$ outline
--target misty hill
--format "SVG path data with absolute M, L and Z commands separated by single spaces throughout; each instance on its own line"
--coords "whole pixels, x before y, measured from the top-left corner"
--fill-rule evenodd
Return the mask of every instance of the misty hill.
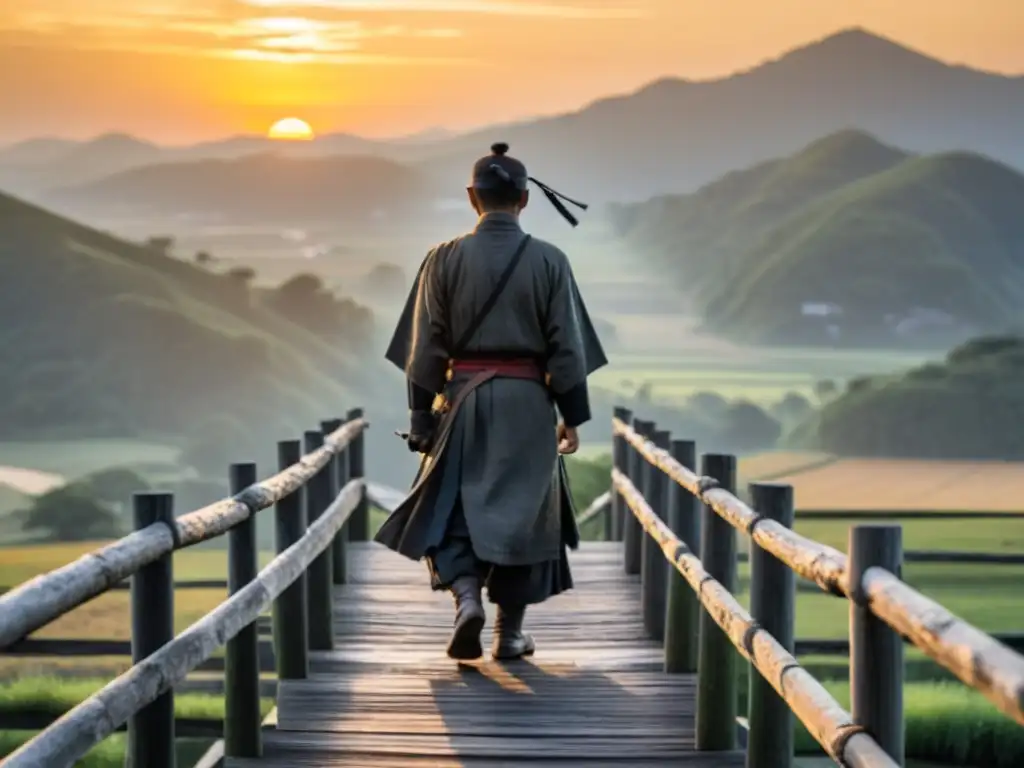
M 1015 325 L 1024 293 L 1024 222 L 1018 214 L 1024 204 L 1024 175 L 980 155 L 959 152 L 914 157 L 880 143 L 866 134 L 846 131 L 821 140 L 792 156 L 731 175 L 690 195 L 661 198 L 615 210 L 617 223 L 636 246 L 674 269 L 679 283 L 705 318 L 705 328 L 744 342 L 782 344 L 912 345 L 944 344 L 984 331 L 1004 330 Z
M 733 172 L 691 194 L 656 197 L 643 203 L 609 206 L 611 217 L 617 230 L 649 254 L 679 267 L 685 280 L 685 289 L 703 295 L 718 278 L 736 276 L 745 266 L 744 254 L 772 227 L 802 206 L 849 183 L 894 166 L 910 155 L 885 145 L 864 132 L 845 130 L 815 141 L 794 155 L 764 162 L 748 169 Z
M 276 153 L 297 157 L 310 156 L 387 154 L 388 145 L 346 134 L 332 134 L 319 137 L 316 142 L 299 142 L 288 144 L 257 135 L 242 135 L 185 146 L 161 146 L 120 133 L 109 133 L 81 142 L 59 139 L 33 139 L 0 149 L 0 185 L 35 197 L 57 188 L 78 186 L 131 169 L 149 165 L 179 163 L 195 163 L 206 160 L 229 160 L 252 155 Z
M 611 96 L 567 113 L 479 130 L 447 138 L 426 134 L 413 141 L 378 142 L 341 134 L 289 146 L 281 150 L 293 155 L 370 154 L 405 163 L 422 163 L 431 176 L 453 191 L 463 186 L 468 165 L 495 140 L 510 141 L 513 153 L 527 162 L 534 175 L 571 195 L 586 193 L 588 202 L 640 200 L 652 195 L 693 191 L 731 171 L 795 152 L 818 137 L 854 126 L 916 152 L 932 153 L 956 149 L 973 150 L 1024 168 L 1024 145 L 1019 128 L 1024 122 L 1024 78 L 1012 78 L 946 64 L 863 30 L 851 28 L 787 53 L 781 57 L 727 77 L 702 82 L 666 77 L 630 93 Z M 228 156 L 266 149 L 259 137 L 240 138 L 191 148 L 164 148 L 161 162 L 199 157 Z M 60 162 L 42 165 L 52 186 L 89 180 L 60 173 Z M 0 183 L 5 179 L 6 162 L 0 154 Z
M 112 212 L 141 214 L 211 216 L 264 222 L 329 220 L 338 223 L 350 220 L 362 223 L 383 218 L 393 221 L 430 215 L 434 196 L 429 178 L 417 170 L 386 159 L 368 156 L 342 156 L 312 159 L 266 153 L 225 160 L 207 160 L 149 165 L 121 172 L 87 184 L 62 188 L 45 196 L 48 203 L 77 213 Z
M 158 250 L 124 242 L 5 195 L 0 195 L 0 407 L 5 439 L 80 436 L 193 436 L 205 432 L 235 443 L 243 454 L 258 440 L 278 439 L 360 401 L 357 391 L 368 391 L 372 375 L 351 345 L 332 343 L 271 308 L 271 302 L 233 274 L 219 275 L 167 256 Z
M 941 362 L 924 365 L 900 375 L 857 378 L 848 383 L 846 392 L 823 408 L 792 437 L 794 443 L 840 455 L 943 459 L 1024 459 L 1024 435 L 1019 428 L 1020 415 L 1024 410 L 1024 392 L 1019 383 L 1024 371 L 1024 338 L 1017 336 L 977 338 L 951 350 Z
M 94 179 L 131 168 L 159 161 L 164 150 L 157 145 L 125 134 L 112 133 L 100 136 L 87 142 L 75 142 L 57 139 L 42 139 L 26 141 L 0 151 L 0 182 L 6 188 L 34 193 L 79 179 Z

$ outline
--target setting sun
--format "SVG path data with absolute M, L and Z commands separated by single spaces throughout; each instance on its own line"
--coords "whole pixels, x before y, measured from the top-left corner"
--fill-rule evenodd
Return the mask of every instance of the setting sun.
M 293 117 L 288 117 L 277 121 L 270 128 L 268 132 L 268 138 L 278 140 L 307 141 L 314 139 L 314 134 L 309 124 L 301 119 Z

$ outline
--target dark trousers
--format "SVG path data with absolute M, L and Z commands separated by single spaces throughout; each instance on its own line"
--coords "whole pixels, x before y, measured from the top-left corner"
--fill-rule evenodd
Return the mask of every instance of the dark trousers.
M 428 551 L 426 558 L 431 577 L 431 585 L 434 590 L 447 590 L 458 577 L 475 575 L 487 589 L 489 601 L 510 608 L 539 603 L 573 587 L 566 549 L 563 545 L 559 559 L 530 565 L 512 566 L 489 563 L 478 558 L 474 551 L 460 497 L 451 509 L 441 542 Z

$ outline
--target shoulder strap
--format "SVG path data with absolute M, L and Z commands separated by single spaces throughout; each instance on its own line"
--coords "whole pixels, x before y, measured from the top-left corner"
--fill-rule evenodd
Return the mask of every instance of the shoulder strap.
M 456 358 L 463 352 L 465 347 L 491 311 L 505 288 L 511 276 L 519 262 L 532 236 L 528 234 L 523 237 L 505 269 L 499 278 L 494 288 L 470 324 L 460 337 L 458 341 L 449 352 L 449 357 Z

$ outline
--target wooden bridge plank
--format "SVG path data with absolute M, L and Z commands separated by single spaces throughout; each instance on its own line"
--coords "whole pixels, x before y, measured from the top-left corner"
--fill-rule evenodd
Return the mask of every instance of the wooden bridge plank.
M 693 751 L 695 682 L 692 676 L 662 674 L 662 651 L 643 634 L 637 580 L 623 574 L 618 544 L 588 544 L 572 556 L 576 589 L 527 612 L 527 627 L 539 643 L 536 659 L 504 664 L 488 661 L 459 666 L 442 655 L 454 615 L 450 595 L 430 592 L 425 568 L 372 545 L 353 545 L 350 562 L 351 583 L 336 590 L 334 622 L 336 650 L 311 654 L 311 678 L 279 684 L 276 730 L 267 732 L 263 759 L 226 761 L 233 768 L 316 766 L 326 768 L 471 767 L 530 765 L 656 768 L 682 764 L 699 768 L 736 768 L 743 765 L 742 753 L 697 753 Z

